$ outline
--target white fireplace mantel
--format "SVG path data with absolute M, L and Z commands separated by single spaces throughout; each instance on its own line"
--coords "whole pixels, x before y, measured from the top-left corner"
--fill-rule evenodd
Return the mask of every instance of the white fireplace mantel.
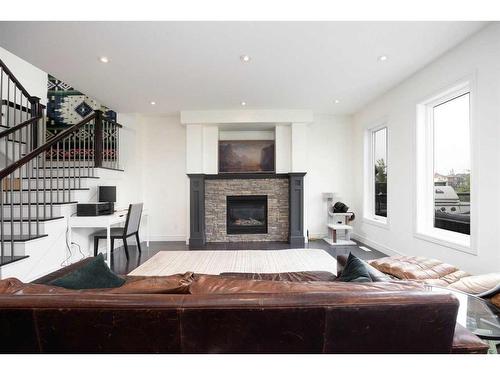
M 246 109 L 242 110 L 215 110 L 193 111 L 181 111 L 180 117 L 181 123 L 185 125 L 194 124 L 240 124 L 245 123 L 252 124 L 257 127 L 261 124 L 272 123 L 311 123 L 314 117 L 312 111 L 308 110 L 291 110 L 287 109 L 271 110 L 255 110 Z
M 276 173 L 307 172 L 307 127 L 313 120 L 313 115 L 311 111 L 301 110 L 233 110 L 231 111 L 185 111 L 181 113 L 181 121 L 186 127 L 186 157 L 187 161 L 186 168 L 186 173 L 191 174 L 201 173 L 206 174 L 218 174 L 218 151 L 219 131 L 221 126 L 226 130 L 230 129 L 233 123 L 239 134 L 243 133 L 242 124 L 249 134 L 264 128 L 268 130 L 270 125 L 273 130 L 276 147 Z

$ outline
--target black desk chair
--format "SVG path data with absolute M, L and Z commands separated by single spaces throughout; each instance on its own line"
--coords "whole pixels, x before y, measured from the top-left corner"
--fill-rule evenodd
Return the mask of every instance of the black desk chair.
M 129 260 L 127 238 L 131 236 L 135 235 L 139 252 L 141 253 L 139 234 L 139 230 L 143 207 L 143 203 L 139 203 L 135 204 L 130 204 L 124 228 L 111 228 L 110 234 L 111 242 L 111 252 L 113 252 L 114 244 L 114 239 L 122 239 L 124 244 L 125 252 L 127 260 Z M 107 238 L 107 232 L 105 229 L 94 234 L 94 256 L 97 256 L 99 240 Z

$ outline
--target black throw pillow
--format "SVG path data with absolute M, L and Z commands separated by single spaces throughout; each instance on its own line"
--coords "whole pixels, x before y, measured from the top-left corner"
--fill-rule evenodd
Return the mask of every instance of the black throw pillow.
M 105 262 L 103 254 L 100 254 L 81 267 L 67 274 L 48 283 L 50 285 L 71 289 L 87 289 L 110 288 L 120 287 L 125 283 L 124 279 L 120 277 L 111 270 Z
M 370 276 L 369 271 L 365 265 L 365 263 L 351 253 L 350 253 L 345 266 L 340 276 L 336 281 L 353 282 L 371 282 L 373 281 Z

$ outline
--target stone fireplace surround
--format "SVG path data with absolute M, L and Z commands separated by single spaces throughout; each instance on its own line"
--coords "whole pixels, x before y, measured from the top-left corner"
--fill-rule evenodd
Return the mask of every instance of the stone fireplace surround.
M 214 179 L 205 181 L 205 230 L 207 242 L 227 242 L 250 241 L 287 241 L 289 228 L 288 217 L 289 213 L 288 190 L 288 179 L 278 178 L 273 179 L 226 179 L 222 180 Z M 226 210 L 227 204 L 226 200 L 227 196 L 241 196 L 244 195 L 262 195 L 267 196 L 268 207 L 267 214 L 268 218 L 267 233 L 255 234 L 228 234 L 227 229 Z
M 202 246 L 209 242 L 267 241 L 288 241 L 292 247 L 303 247 L 305 242 L 303 223 L 303 180 L 305 173 L 286 173 L 282 174 L 268 173 L 254 174 L 188 174 L 190 181 L 190 233 L 189 244 L 191 249 Z M 262 234 L 227 234 L 226 225 L 226 200 L 228 195 L 268 195 L 268 233 Z

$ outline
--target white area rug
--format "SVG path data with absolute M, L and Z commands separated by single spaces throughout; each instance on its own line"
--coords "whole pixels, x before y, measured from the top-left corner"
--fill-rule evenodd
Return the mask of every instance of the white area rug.
M 162 251 L 128 274 L 132 276 L 164 276 L 191 271 L 197 273 L 217 275 L 224 272 L 259 273 L 272 273 L 314 271 L 326 271 L 337 275 L 337 260 L 323 250 L 317 249 L 288 249 L 286 250 L 235 250 L 213 251 Z

